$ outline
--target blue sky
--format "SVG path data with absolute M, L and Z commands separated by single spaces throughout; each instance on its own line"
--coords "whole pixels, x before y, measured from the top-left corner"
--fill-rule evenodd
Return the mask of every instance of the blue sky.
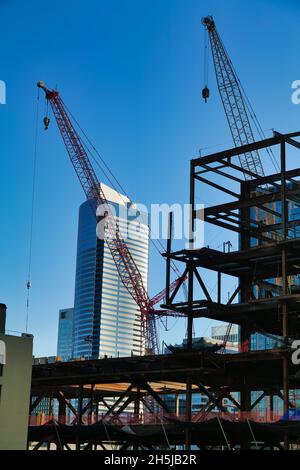
M 299 130 L 300 108 L 291 104 L 291 82 L 300 78 L 298 54 L 300 11 L 299 2 L 290 0 L 230 1 L 172 0 L 53 1 L 46 6 L 37 1 L 0 0 L 1 24 L 1 58 L 0 79 L 7 83 L 7 104 L 0 106 L 0 169 L 1 173 L 0 196 L 1 225 L 0 236 L 0 300 L 8 305 L 7 329 L 24 332 L 34 134 L 35 109 L 37 93 L 36 82 L 42 78 L 50 87 L 58 86 L 64 100 L 86 130 L 133 200 L 144 203 L 188 202 L 189 161 L 203 147 L 207 153 L 232 145 L 211 67 L 209 85 L 212 96 L 206 106 L 201 100 L 203 82 L 203 31 L 201 17 L 212 13 L 223 40 L 266 133 L 272 128 L 282 131 Z M 29 330 L 35 337 L 35 355 L 55 354 L 58 309 L 73 305 L 78 206 L 85 199 L 68 159 L 53 117 L 48 132 L 39 125 L 36 200 L 33 241 L 32 282 Z M 150 295 L 154 294 L 164 286 L 164 262 L 153 252 L 150 261 Z M 218 246 L 223 240 L 222 235 L 209 227 L 206 237 L 211 246 Z M 167 340 L 179 341 L 183 331 L 177 325 L 165 336 Z M 210 322 L 205 322 L 203 331 L 209 334 Z M 208 286 L 213 289 L 214 279 L 207 277 Z

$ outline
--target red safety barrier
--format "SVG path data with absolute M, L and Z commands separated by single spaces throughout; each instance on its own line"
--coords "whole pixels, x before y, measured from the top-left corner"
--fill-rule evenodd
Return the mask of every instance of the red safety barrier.
M 139 424 L 159 424 L 162 422 L 186 421 L 185 415 L 168 414 L 164 413 L 159 414 L 143 413 L 137 415 L 133 413 L 123 413 L 119 415 L 94 414 L 87 416 L 81 417 L 81 425 L 93 425 L 104 422 L 106 424 L 121 426 Z M 192 422 L 196 423 L 213 419 L 217 417 L 223 419 L 233 422 L 245 421 L 249 420 L 261 423 L 270 423 L 278 421 L 282 418 L 282 414 L 272 412 L 267 410 L 263 411 L 241 412 L 240 411 L 232 412 L 201 412 L 192 415 Z M 78 420 L 74 415 L 54 416 L 49 416 L 42 414 L 29 417 L 29 426 L 41 426 L 50 424 L 54 421 L 58 424 L 73 425 L 78 424 Z

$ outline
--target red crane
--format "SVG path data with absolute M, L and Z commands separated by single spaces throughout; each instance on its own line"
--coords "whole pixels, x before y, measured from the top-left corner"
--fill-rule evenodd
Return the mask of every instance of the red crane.
M 50 104 L 62 137 L 70 159 L 83 189 L 88 200 L 93 199 L 96 201 L 96 209 L 100 204 L 103 209 L 103 216 L 105 219 L 105 239 L 115 264 L 121 280 L 123 284 L 138 306 L 141 314 L 143 346 L 145 353 L 154 354 L 159 352 L 158 339 L 156 329 L 154 305 L 158 303 L 165 295 L 165 291 L 162 291 L 152 299 L 150 299 L 144 285 L 142 276 L 130 252 L 126 243 L 120 233 L 115 219 L 111 213 L 110 207 L 90 160 L 82 140 L 78 134 L 67 112 L 64 104 L 57 90 L 48 90 L 44 82 L 41 81 L 36 85 L 45 92 L 46 99 Z M 170 285 L 170 291 L 174 290 L 182 278 L 180 277 Z M 46 130 L 50 122 L 47 115 L 44 119 L 45 128 Z

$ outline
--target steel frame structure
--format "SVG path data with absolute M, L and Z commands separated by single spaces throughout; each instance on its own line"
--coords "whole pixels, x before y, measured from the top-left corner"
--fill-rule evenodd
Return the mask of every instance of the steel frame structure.
M 240 243 L 239 250 L 225 253 L 206 247 L 172 252 L 171 215 L 166 257 L 166 302 L 162 307 L 187 316 L 187 351 L 169 355 L 117 358 L 39 365 L 33 366 L 31 413 L 45 397 L 59 400 L 59 415 L 65 416 L 65 409 L 69 408 L 75 416 L 72 425 L 66 425 L 63 419 L 52 419 L 50 406 L 48 424 L 37 426 L 32 422 L 29 431 L 30 448 L 39 449 L 43 442 L 56 444 L 57 448 L 76 449 L 106 448 L 113 443 L 120 448 L 168 448 L 181 444 L 188 450 L 194 444 L 204 448 L 289 448 L 298 444 L 300 437 L 300 425 L 296 423 L 271 424 L 261 429 L 255 418 L 255 407 L 267 397 L 266 421 L 275 421 L 274 397 L 278 396 L 283 400 L 285 414 L 296 405 L 291 401 L 290 390 L 300 390 L 298 367 L 291 362 L 291 338 L 300 336 L 300 293 L 290 291 L 288 282 L 291 275 L 300 274 L 300 237 L 290 238 L 290 231 L 300 224 L 300 220 L 290 220 L 287 206 L 289 201 L 297 201 L 300 193 L 297 180 L 300 176 L 300 168 L 287 169 L 287 146 L 299 150 L 298 133 L 284 135 L 277 133 L 269 139 L 191 160 L 190 187 L 190 202 L 192 206 L 192 228 L 198 216 L 206 222 L 238 234 Z M 200 316 L 235 323 L 240 326 L 240 352 L 236 354 L 193 351 L 193 322 Z M 245 180 L 242 168 L 232 162 L 232 157 L 265 148 L 271 146 L 279 146 L 281 171 L 267 176 L 251 175 L 252 179 Z M 178 299 L 180 281 L 173 291 L 169 289 L 171 259 L 184 264 L 182 281 L 187 277 L 188 297 L 186 303 Z M 198 183 L 206 184 L 222 195 L 221 203 L 204 209 L 201 214 L 196 209 Z M 280 345 L 271 350 L 251 351 L 250 336 L 255 332 L 280 336 Z M 164 396 L 169 394 L 185 394 L 185 416 L 170 411 Z M 222 277 L 229 274 L 238 280 L 238 285 L 226 303 L 222 303 Z M 216 273 L 218 286 L 215 298 L 208 292 L 203 276 L 205 269 Z M 199 414 L 192 413 L 192 397 L 195 392 L 207 395 L 207 402 Z M 272 214 L 274 223 L 270 223 L 270 218 L 260 222 L 250 214 L 254 207 Z M 229 418 L 224 407 L 224 398 L 230 400 L 239 412 Z M 95 411 L 100 401 L 108 411 L 99 417 Z M 259 286 L 263 287 L 271 295 L 257 296 Z M 70 407 L 70 399 L 77 399 L 78 408 Z M 214 176 L 225 178 L 226 183 L 215 182 Z M 135 411 L 123 417 L 130 405 Z M 275 278 L 280 278 L 279 284 L 271 281 Z M 278 233 L 275 240 L 270 231 Z M 231 199 L 224 203 L 224 195 Z M 250 394 L 257 392 L 254 400 Z M 124 431 L 125 424 L 131 428 Z
M 28 437 L 31 449 L 38 450 L 44 443 L 55 444 L 57 449 L 107 449 L 112 445 L 117 445 L 121 448 L 169 448 L 174 445 L 200 445 L 202 449 L 208 446 L 218 447 L 227 446 L 222 429 L 226 429 L 226 435 L 230 447 L 246 445 L 253 445 L 253 438 L 249 430 L 245 430 L 245 424 L 249 419 L 255 428 L 256 439 L 260 442 L 260 446 L 276 446 L 280 448 L 284 430 L 276 424 L 270 425 L 270 429 L 260 428 L 253 409 L 268 393 L 272 396 L 282 396 L 280 385 L 281 376 L 280 367 L 282 359 L 282 351 L 256 351 L 251 353 L 235 354 L 219 354 L 199 352 L 188 352 L 180 354 L 122 358 L 116 358 L 37 365 L 33 367 L 31 402 L 30 412 L 33 415 L 39 404 L 47 397 L 49 409 L 48 414 L 43 423 L 38 423 L 39 417 L 31 417 Z M 190 416 L 187 407 L 184 415 L 179 414 L 177 404 L 175 413 L 170 410 L 164 396 L 174 394 L 177 398 L 181 394 L 185 394 L 187 384 L 191 385 L 190 394 L 201 393 L 207 395 L 207 403 L 201 411 Z M 252 390 L 262 391 L 246 413 L 234 394 L 242 389 L 246 379 Z M 223 398 L 229 399 L 239 411 L 233 416 L 227 412 L 223 404 Z M 294 365 L 290 370 L 292 387 L 299 388 L 299 380 L 296 375 L 297 369 Z M 58 399 L 59 406 L 58 417 L 53 414 L 53 399 Z M 290 431 L 292 442 L 298 442 L 294 427 Z M 96 413 L 99 404 L 108 411 L 101 414 Z M 270 421 L 276 421 L 275 411 L 271 409 Z M 68 408 L 72 414 L 72 418 L 67 420 L 65 415 Z M 211 421 L 212 416 L 217 416 L 222 423 Z M 129 406 L 133 407 L 133 411 L 126 413 Z M 219 413 L 211 412 L 216 408 L 220 409 Z M 267 367 L 269 372 L 267 377 L 265 372 Z M 211 425 L 215 429 L 212 436 Z
M 170 294 L 168 290 L 164 307 L 172 310 L 185 312 L 188 321 L 187 334 L 187 350 L 192 350 L 193 322 L 195 318 L 204 317 L 235 323 L 240 326 L 240 351 L 250 351 L 251 334 L 256 332 L 280 336 L 282 364 L 281 370 L 282 374 L 279 384 L 283 391 L 284 414 L 288 413 L 290 407 L 289 392 L 289 376 L 291 339 L 300 337 L 300 293 L 290 293 L 289 284 L 289 276 L 300 273 L 299 254 L 299 235 L 290 239 L 290 230 L 300 226 L 300 219 L 289 220 L 288 203 L 299 199 L 300 168 L 287 169 L 287 145 L 299 150 L 300 144 L 295 138 L 300 136 L 299 132 L 284 135 L 274 131 L 273 137 L 192 160 L 190 175 L 190 199 L 192 219 L 191 224 L 193 233 L 196 219 L 203 217 L 204 221 L 239 235 L 239 250 L 228 253 L 224 253 L 208 248 L 172 252 L 170 240 L 166 256 L 167 262 L 166 281 L 168 285 L 170 271 L 169 264 L 171 260 L 181 261 L 185 266 L 184 274 L 188 277 L 188 302 L 176 302 L 177 290 Z M 260 176 L 232 162 L 235 157 L 275 146 L 279 147 L 280 173 L 265 175 Z M 198 189 L 198 182 L 209 186 L 222 195 L 222 203 L 206 208 L 200 214 L 196 209 L 196 197 L 201 199 Z M 225 305 L 221 300 L 222 274 L 234 276 L 239 284 Z M 218 288 L 215 301 L 210 295 L 201 276 L 200 270 L 206 269 L 216 272 Z M 240 390 L 240 403 L 242 411 L 248 411 L 252 408 L 251 399 L 252 386 L 246 378 Z M 252 215 L 252 210 L 258 210 L 272 215 L 274 223 L 270 223 L 270 216 L 263 220 Z M 261 297 L 253 292 L 261 286 L 272 294 Z M 201 298 L 196 298 L 196 283 L 201 289 Z M 190 385 L 187 384 L 187 401 L 190 406 Z M 270 282 L 273 278 L 280 279 L 279 284 Z M 289 445 L 286 438 L 285 449 Z M 238 189 L 232 191 L 234 184 Z M 223 202 L 226 196 L 229 202 Z

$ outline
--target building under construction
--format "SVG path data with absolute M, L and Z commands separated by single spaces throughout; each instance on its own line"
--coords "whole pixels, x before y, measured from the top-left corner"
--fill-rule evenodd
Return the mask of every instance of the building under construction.
M 45 445 L 59 449 L 165 449 L 196 446 L 200 449 L 276 449 L 293 449 L 298 447 L 300 436 L 300 425 L 296 418 L 297 392 L 300 387 L 300 377 L 297 364 L 292 362 L 293 340 L 300 336 L 300 293 L 294 278 L 300 273 L 300 240 L 297 229 L 300 219 L 289 217 L 289 204 L 298 204 L 300 192 L 299 183 L 300 171 L 298 163 L 300 132 L 285 135 L 275 132 L 273 137 L 192 160 L 190 176 L 190 202 L 192 206 L 192 228 L 198 218 L 221 229 L 238 237 L 240 249 L 226 253 L 206 247 L 173 252 L 171 223 L 166 257 L 166 299 L 163 307 L 187 317 L 187 340 L 185 350 L 168 355 L 152 355 L 37 365 L 33 366 L 31 412 L 28 441 L 31 449 L 38 449 Z M 193 323 L 201 317 L 240 325 L 240 348 L 237 354 L 228 354 L 223 351 L 193 350 Z M 261 158 L 271 150 L 278 160 L 279 172 L 259 175 L 242 166 L 238 157 L 260 152 Z M 188 287 L 188 297 L 186 301 L 177 300 L 180 283 L 170 292 L 170 265 L 173 260 L 181 264 Z M 255 332 L 277 339 L 272 349 L 260 351 L 251 350 L 250 338 Z M 196 210 L 196 200 L 200 199 L 207 184 L 213 191 L 215 204 L 200 212 Z M 237 287 L 226 303 L 222 302 L 222 281 L 227 275 L 236 280 Z M 216 274 L 217 292 L 212 298 L 202 277 L 207 270 Z M 169 408 L 167 398 L 171 396 L 185 395 L 185 413 Z M 207 403 L 199 413 L 192 413 L 192 396 L 199 393 L 207 395 Z M 49 406 L 47 416 L 35 414 L 39 404 L 47 397 Z M 279 416 L 274 409 L 275 396 L 283 401 L 283 411 Z M 236 411 L 232 414 L 224 406 L 224 397 L 233 402 Z M 56 416 L 53 410 L 53 400 L 58 399 L 59 407 Z M 264 413 L 257 413 L 257 407 L 264 400 Z M 259 210 L 266 215 L 260 220 L 253 215 Z M 99 405 L 107 410 L 99 414 Z
M 31 410 L 28 442 L 31 449 L 49 448 L 66 449 L 172 449 L 176 448 L 223 449 L 298 449 L 300 434 L 300 423 L 297 419 L 298 390 L 300 383 L 294 340 L 300 335 L 300 291 L 298 279 L 300 272 L 300 215 L 297 209 L 300 203 L 299 132 L 284 135 L 277 132 L 270 138 L 265 137 L 218 33 L 212 17 L 205 17 L 203 22 L 211 48 L 219 93 L 233 140 L 234 148 L 191 160 L 190 178 L 191 231 L 188 250 L 172 251 L 172 213 L 169 222 L 169 235 L 166 254 L 166 288 L 151 300 L 143 283 L 142 276 L 112 216 L 85 146 L 57 90 L 48 90 L 43 82 L 39 82 L 51 107 L 72 164 L 88 199 L 92 197 L 105 208 L 102 218 L 106 221 L 106 241 L 123 284 L 138 306 L 142 323 L 144 355 L 121 358 L 109 358 L 36 365 L 33 368 Z M 162 314 L 187 317 L 187 335 L 182 347 L 167 355 L 158 355 L 155 317 Z M 193 347 L 193 331 L 201 317 L 229 323 L 222 348 Z M 223 240 L 236 238 L 238 250 L 226 252 L 208 247 L 196 247 L 198 219 L 224 233 Z M 239 353 L 228 354 L 225 348 L 232 324 L 239 326 Z M 271 338 L 270 346 L 263 350 L 254 349 L 251 339 L 256 334 Z M 203 394 L 208 398 L 198 412 L 193 412 L 192 403 L 194 394 Z M 217 293 L 213 296 L 206 284 L 206 273 L 216 277 Z M 195 201 L 207 199 L 208 190 L 212 204 L 199 211 Z M 224 286 L 228 285 L 228 278 L 235 286 L 230 296 L 224 302 Z M 181 264 L 180 276 L 171 283 L 171 267 Z M 183 302 L 178 292 L 183 282 L 187 283 L 187 299 Z M 164 299 L 163 311 L 154 311 L 154 305 Z M 206 102 L 210 93 L 206 82 L 202 95 Z M 260 138 L 255 139 L 250 120 L 251 116 Z M 280 410 L 273 405 L 279 400 L 282 404 Z M 276 167 L 276 174 L 270 170 L 271 162 Z M 184 409 L 178 405 L 184 395 Z M 234 404 L 232 409 L 225 405 L 225 401 Z M 44 122 L 47 128 L 50 119 L 46 116 Z M 37 413 L 43 402 L 43 414 Z

